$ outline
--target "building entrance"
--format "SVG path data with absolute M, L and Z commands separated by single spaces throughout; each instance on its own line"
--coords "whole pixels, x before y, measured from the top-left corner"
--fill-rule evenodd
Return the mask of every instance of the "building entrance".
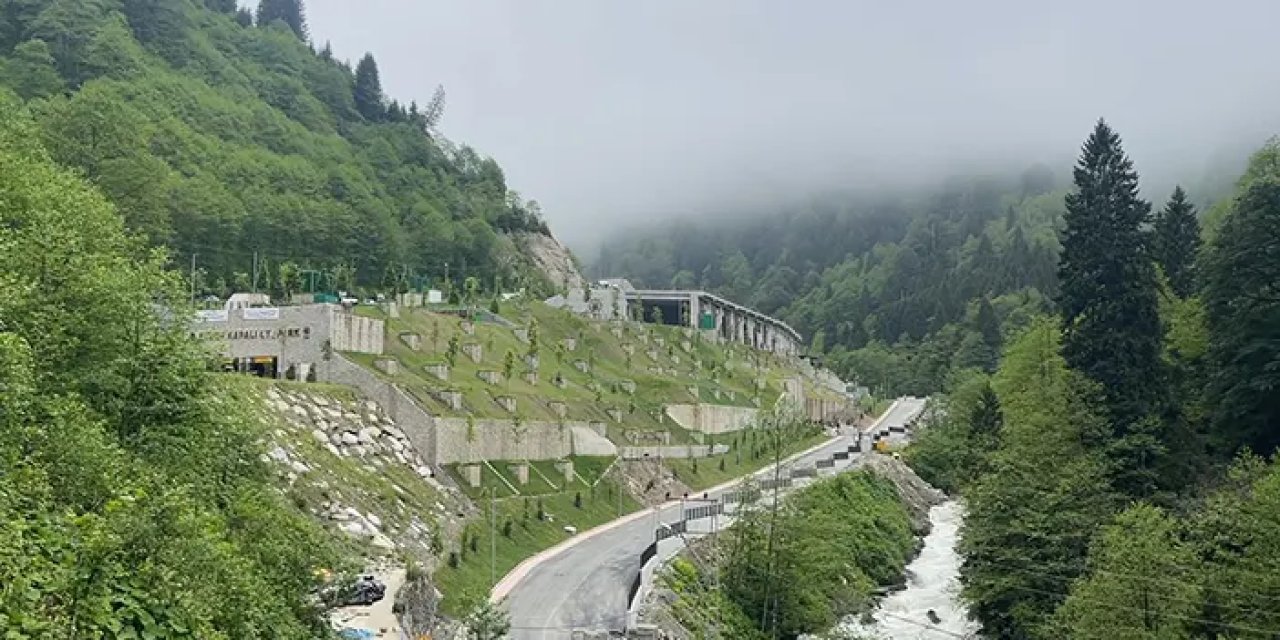
M 278 358 L 273 356 L 254 356 L 247 359 L 245 372 L 258 377 L 275 379 L 277 376 Z

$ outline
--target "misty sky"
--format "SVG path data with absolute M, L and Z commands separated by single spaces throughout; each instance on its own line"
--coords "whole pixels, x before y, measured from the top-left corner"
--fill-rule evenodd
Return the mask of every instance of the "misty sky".
M 441 127 L 447 136 L 497 158 L 512 188 L 540 201 L 555 234 L 576 248 L 587 249 L 611 224 L 725 208 L 760 208 L 822 190 L 994 166 L 1070 160 L 1099 115 L 1120 130 L 1141 174 L 1161 180 L 1190 180 L 1203 173 L 1211 155 L 1242 141 L 1259 144 L 1280 129 L 1280 37 L 1280 1 L 1079 1 L 863 2 L 851 0 L 306 0 L 311 33 L 318 44 L 330 39 L 337 55 L 355 61 L 365 50 L 375 53 L 388 95 L 425 104 L 437 83 L 446 86 L 449 104 Z

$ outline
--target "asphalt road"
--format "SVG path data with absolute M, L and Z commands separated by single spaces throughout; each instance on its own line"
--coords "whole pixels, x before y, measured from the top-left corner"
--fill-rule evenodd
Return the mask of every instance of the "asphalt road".
M 651 508 L 645 514 L 590 537 L 585 538 L 534 565 L 506 594 L 505 606 L 511 617 L 513 640 L 570 640 L 574 629 L 624 629 L 627 618 L 629 586 L 640 569 L 639 554 L 654 540 L 654 532 L 660 522 L 672 523 L 680 520 L 682 505 L 677 501 L 658 508 Z M 839 451 L 844 451 L 854 440 L 855 432 L 851 432 L 783 463 L 784 467 L 806 467 Z M 924 399 L 902 398 L 875 425 L 874 429 L 903 425 L 921 411 Z M 772 477 L 771 467 L 758 473 L 758 477 Z M 711 499 L 733 488 L 729 487 L 710 493 Z M 868 438 L 863 440 L 863 447 L 870 447 Z

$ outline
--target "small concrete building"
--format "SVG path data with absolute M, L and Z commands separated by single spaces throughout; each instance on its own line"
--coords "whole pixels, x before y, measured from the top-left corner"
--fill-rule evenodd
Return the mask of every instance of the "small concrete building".
M 191 327 L 193 335 L 207 340 L 222 352 L 224 359 L 223 370 L 242 372 L 264 377 L 303 380 L 326 380 L 328 367 L 324 366 L 334 351 L 381 355 L 384 347 L 384 324 L 381 320 L 357 316 L 336 304 L 316 304 L 276 307 L 248 306 L 241 300 L 235 300 L 222 309 L 199 311 Z

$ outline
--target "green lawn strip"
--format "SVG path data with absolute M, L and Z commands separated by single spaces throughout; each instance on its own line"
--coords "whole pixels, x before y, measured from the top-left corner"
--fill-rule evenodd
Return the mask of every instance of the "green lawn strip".
M 479 487 L 473 487 L 464 479 L 460 469 L 461 465 L 454 464 L 446 465 L 447 471 L 464 493 L 473 499 L 490 496 L 495 491 L 498 498 L 505 498 L 514 496 L 507 484 L 485 464 L 480 463 L 481 482 Z M 490 462 L 495 468 L 500 469 L 506 464 L 501 461 Z
M 574 463 L 575 471 L 576 475 L 585 480 L 587 483 L 594 484 L 598 482 L 603 474 L 614 464 L 616 458 L 605 456 L 573 456 L 571 458 Z
M 752 445 L 743 431 L 739 446 L 740 451 L 730 451 L 723 455 L 697 459 L 697 471 L 692 459 L 667 459 L 663 461 L 682 482 L 696 492 L 760 470 L 772 464 L 775 458 L 765 444 L 766 432 L 756 432 L 762 450 L 758 458 L 752 455 L 752 449 L 757 445 Z M 781 458 L 785 458 L 824 442 L 829 436 L 819 431 L 784 443 Z M 732 442 L 732 434 L 722 434 L 714 439 L 719 443 Z M 724 470 L 719 469 L 722 461 L 724 465 Z
M 460 553 L 456 569 L 447 558 L 434 575 L 438 587 L 445 595 L 442 606 L 445 613 L 456 616 L 464 613 L 465 604 L 486 596 L 494 583 L 522 561 L 569 538 L 570 534 L 564 531 L 566 524 L 581 532 L 619 517 L 618 488 L 609 480 L 597 486 L 594 492 L 586 488 L 542 496 L 514 498 L 494 501 L 496 516 L 493 528 L 495 535 L 494 562 L 491 566 L 489 500 L 482 500 L 477 503 L 485 515 L 469 523 L 464 555 Z M 621 514 L 630 513 L 640 507 L 630 496 L 623 495 Z M 547 519 L 539 522 L 537 515 L 539 501 Z M 581 492 L 581 508 L 574 507 L 575 495 Z M 510 522 L 510 537 L 503 533 L 506 522 Z M 471 537 L 475 538 L 475 552 L 471 548 Z

